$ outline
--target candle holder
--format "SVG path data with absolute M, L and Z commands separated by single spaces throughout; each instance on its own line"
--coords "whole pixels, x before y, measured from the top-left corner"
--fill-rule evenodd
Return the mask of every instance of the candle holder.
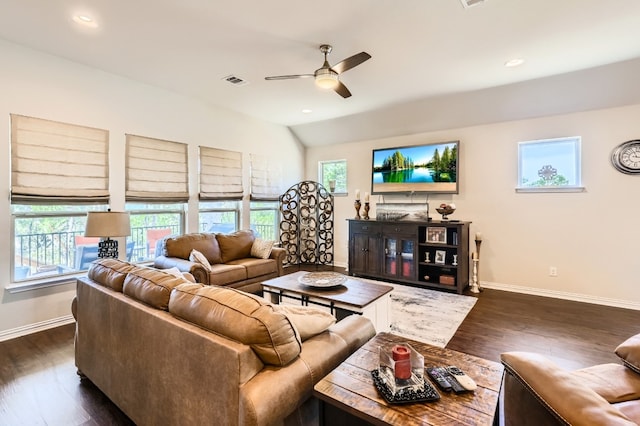
M 354 207 L 356 211 L 356 214 L 355 219 L 361 219 L 360 212 L 361 205 L 360 200 L 356 200 L 354 204 Z
M 475 266 L 477 270 L 475 275 L 479 275 L 479 269 L 480 251 L 482 240 L 481 236 L 476 235 L 475 242 L 476 247 L 477 261 Z M 480 282 L 476 276 L 476 281 L 478 290 L 482 292 L 482 286 L 481 288 Z
M 362 217 L 366 220 L 368 220 L 370 219 L 369 214 L 370 207 L 370 203 L 365 201 L 364 206 L 364 217 Z
M 478 284 L 478 267 L 479 259 L 475 257 L 472 260 L 473 264 L 473 268 L 472 281 L 470 288 L 471 293 L 479 293 L 480 291 Z

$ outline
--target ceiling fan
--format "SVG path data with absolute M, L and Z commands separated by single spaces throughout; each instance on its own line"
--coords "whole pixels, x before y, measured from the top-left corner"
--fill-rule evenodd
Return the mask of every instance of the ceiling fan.
M 328 89 L 332 89 L 345 99 L 353 95 L 347 88 L 339 79 L 340 74 L 362 63 L 371 58 L 371 55 L 365 52 L 361 52 L 357 54 L 347 58 L 340 62 L 332 66 L 328 63 L 327 56 L 332 50 L 332 46 L 327 44 L 322 44 L 319 48 L 324 55 L 324 62 L 321 68 L 317 69 L 313 74 L 308 74 L 286 75 L 265 77 L 266 80 L 280 80 L 315 77 L 315 84 L 322 88 Z

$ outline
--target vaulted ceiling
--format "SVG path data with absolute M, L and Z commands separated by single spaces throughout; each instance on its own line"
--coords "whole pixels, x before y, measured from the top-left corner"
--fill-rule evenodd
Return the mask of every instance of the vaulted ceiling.
M 305 145 L 315 145 L 422 130 L 543 114 L 541 106 L 571 110 L 564 99 L 551 99 L 564 93 L 586 108 L 633 102 L 640 98 L 634 87 L 631 94 L 623 88 L 633 83 L 640 68 L 640 1 L 628 0 L 486 0 L 466 9 L 461 0 L 324 0 L 320 2 L 293 0 L 239 0 L 224 2 L 213 0 L 3 0 L 0 16 L 0 38 L 44 52 L 269 121 L 291 127 Z M 312 73 L 322 65 L 323 57 L 317 47 L 325 42 L 334 46 L 328 60 L 332 64 L 361 51 L 369 53 L 373 58 L 339 76 L 354 96 L 344 99 L 333 92 L 317 88 L 311 78 L 265 82 L 264 76 Z M 73 17 L 80 14 L 93 19 L 89 26 L 75 23 Z M 520 66 L 506 68 L 505 63 L 515 58 L 525 60 Z M 231 75 L 247 83 L 235 85 L 226 80 Z M 535 95 L 547 90 L 552 97 L 543 100 Z

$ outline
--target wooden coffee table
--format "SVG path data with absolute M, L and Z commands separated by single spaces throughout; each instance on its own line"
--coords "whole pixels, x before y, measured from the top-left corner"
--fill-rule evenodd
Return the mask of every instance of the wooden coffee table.
M 380 333 L 315 385 L 313 394 L 321 401 L 320 420 L 325 425 L 438 425 L 451 424 L 474 425 L 487 425 L 498 424 L 498 403 L 502 384 L 503 366 L 499 363 L 415 341 L 388 333 Z M 371 371 L 378 367 L 378 348 L 382 345 L 392 344 L 406 342 L 424 356 L 425 367 L 454 365 L 459 367 L 477 383 L 478 387 L 474 392 L 460 394 L 448 393 L 438 390 L 441 397 L 438 401 L 403 404 L 388 404 L 378 392 L 373 383 Z
M 344 276 L 345 282 L 338 287 L 327 289 L 319 289 L 310 287 L 301 283 L 299 279 L 309 272 L 300 271 L 292 274 L 285 275 L 272 279 L 263 282 L 263 292 L 266 297 L 270 296 L 272 303 L 277 303 L 303 305 L 310 305 L 327 309 L 339 320 L 354 313 L 363 315 L 372 321 L 377 331 L 388 331 L 390 326 L 390 294 L 393 289 L 391 286 L 360 280 L 353 277 Z

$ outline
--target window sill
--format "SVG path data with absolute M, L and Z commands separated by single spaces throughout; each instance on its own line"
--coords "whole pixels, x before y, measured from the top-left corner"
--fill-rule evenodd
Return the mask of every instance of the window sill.
M 44 288 L 52 287 L 71 284 L 76 285 L 76 278 L 85 274 L 78 274 L 76 275 L 68 275 L 57 277 L 50 277 L 46 279 L 34 280 L 16 283 L 13 283 L 5 287 L 5 290 L 11 294 L 19 293 L 36 290 Z
M 520 187 L 514 189 L 518 193 L 571 193 L 586 192 L 586 188 L 581 186 L 577 187 L 530 187 L 532 188 L 526 187 Z

